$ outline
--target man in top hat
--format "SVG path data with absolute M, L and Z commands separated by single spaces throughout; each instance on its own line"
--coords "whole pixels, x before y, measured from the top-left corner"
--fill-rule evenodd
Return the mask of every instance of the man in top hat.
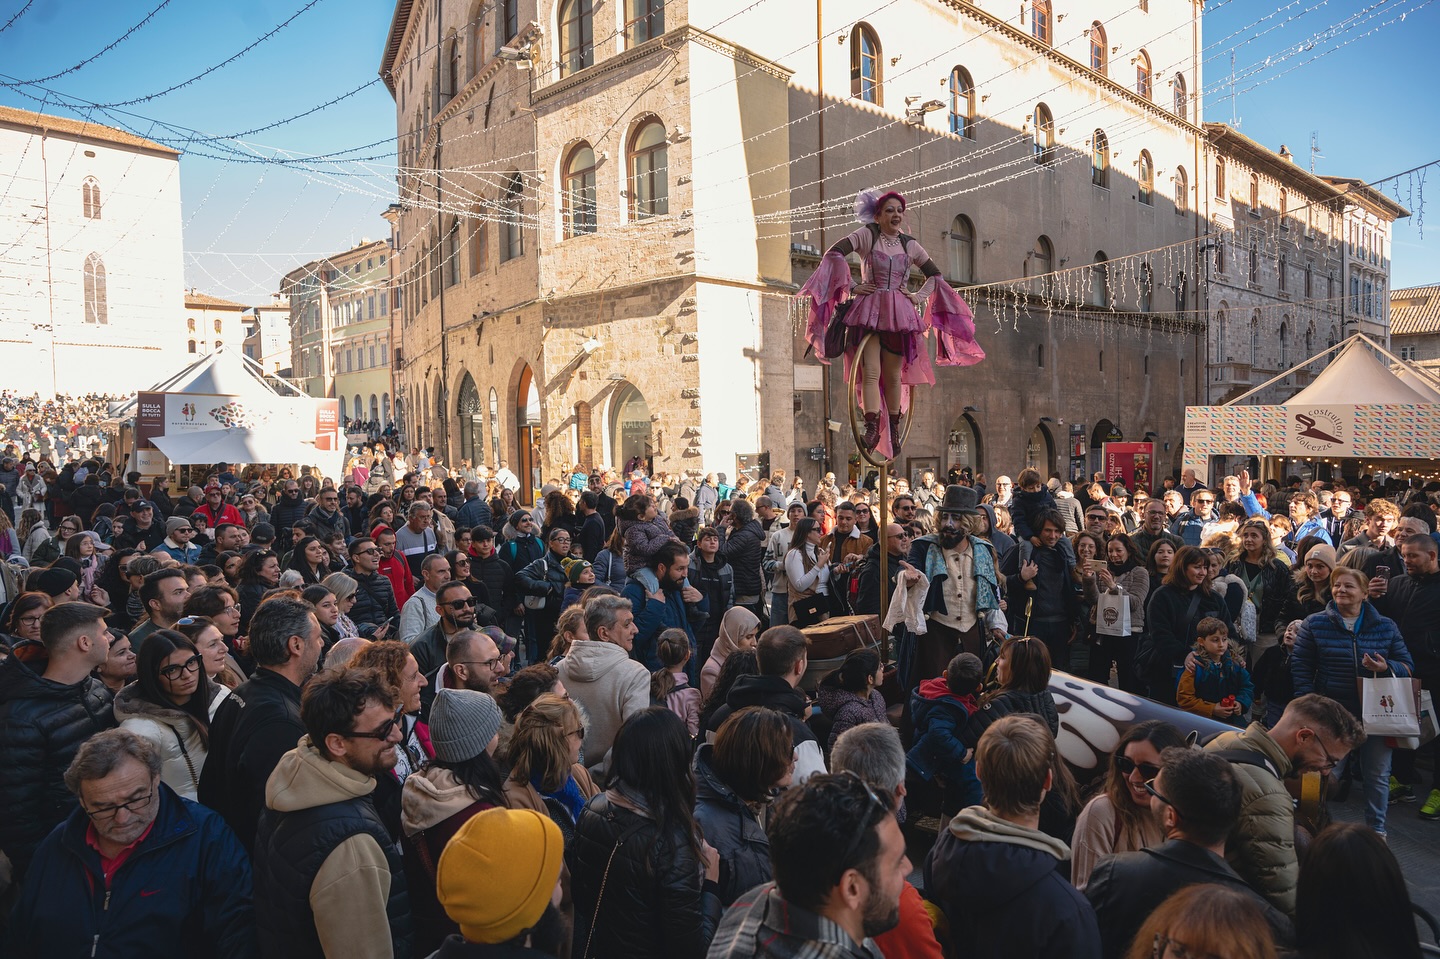
M 927 622 L 927 633 L 912 639 L 913 651 L 902 652 L 902 664 L 913 657 L 913 666 L 909 671 L 907 686 L 914 689 L 923 680 L 940 676 L 954 656 L 962 651 L 973 653 L 985 661 L 987 638 L 1004 639 L 1007 621 L 1001 609 L 997 554 L 992 543 L 978 534 L 984 527 L 975 489 L 953 484 L 948 486 L 937 510 L 936 533 L 919 538 L 910 546 L 909 563 L 927 577 L 930 585 L 923 606 Z

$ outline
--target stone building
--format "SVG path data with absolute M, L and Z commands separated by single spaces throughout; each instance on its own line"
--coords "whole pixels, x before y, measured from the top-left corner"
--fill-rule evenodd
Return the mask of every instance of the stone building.
M 7 362 L 6 390 L 45 395 L 127 391 L 138 375 L 155 380 L 175 371 L 185 360 L 183 255 L 181 234 L 179 154 L 174 150 L 124 131 L 73 119 L 0 106 L 0 179 L 7 185 L 0 199 L 0 336 Z
M 1409 215 L 1402 207 L 1357 180 L 1316 175 L 1301 167 L 1285 146 L 1278 154 L 1223 124 L 1206 123 L 1205 205 L 1210 232 L 1204 245 L 1208 288 L 1207 403 L 1231 400 L 1354 333 L 1363 332 L 1382 343 L 1389 337 L 1388 298 L 1379 292 L 1389 287 L 1389 237 L 1394 220 Z M 1322 360 L 1253 394 L 1250 403 L 1279 403 L 1305 386 L 1324 365 Z
M 220 349 L 227 341 L 233 346 L 244 343 L 247 333 L 247 305 L 202 293 L 192 288 L 187 291 L 184 298 L 186 331 L 186 354 L 202 354 Z
M 825 464 L 842 473 L 852 450 L 842 377 L 806 358 L 791 297 L 827 247 L 855 228 L 849 212 L 858 189 L 892 185 L 909 195 L 908 228 L 974 305 L 986 364 L 940 372 L 937 387 L 920 395 L 901 468 L 966 465 L 993 472 L 1032 462 L 1050 472 L 1095 468 L 1103 439 L 1155 437 L 1160 470 L 1176 462 L 1184 403 L 1203 401 L 1203 313 L 1196 252 L 1206 227 L 1196 212 L 1202 155 L 1199 4 L 1103 0 L 1070 17 L 1044 2 L 903 0 L 878 21 L 860 0 L 762 6 L 729 0 L 694 7 L 680 0 L 503 0 L 470 4 L 399 0 L 379 70 L 395 97 L 400 170 L 396 289 L 404 335 L 395 371 L 411 441 L 508 461 L 523 475 L 547 479 L 572 462 L 734 472 L 757 459 L 813 477 Z
M 390 240 L 364 240 L 350 250 L 302 265 L 284 276 L 279 293 L 289 304 L 292 379 L 310 396 L 339 398 L 341 421 L 374 421 L 387 426 L 393 419 L 391 372 L 391 305 L 390 260 L 393 252 Z
M 245 355 L 256 362 L 265 373 L 288 378 L 292 360 L 290 337 L 290 307 L 286 298 L 278 293 L 272 295 L 271 303 L 250 307 L 243 316 L 246 327 L 244 346 Z
M 1440 372 L 1440 285 L 1423 286 L 1391 290 L 1389 295 L 1390 341 L 1391 351 L 1399 358 L 1434 373 Z

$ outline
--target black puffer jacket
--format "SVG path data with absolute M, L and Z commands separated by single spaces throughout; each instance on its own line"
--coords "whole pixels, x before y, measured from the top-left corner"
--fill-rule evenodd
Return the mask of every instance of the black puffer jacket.
M 722 908 L 717 894 L 703 887 L 703 866 L 682 835 L 662 835 L 658 823 L 624 804 L 611 790 L 592 799 L 577 820 L 575 841 L 564 850 L 572 877 L 575 912 L 575 954 L 598 959 L 703 959 L 717 926 Z M 603 881 L 605 899 L 596 907 Z
M 367 624 L 377 627 L 398 616 L 399 612 L 396 602 L 393 587 L 389 579 L 380 573 L 362 574 L 353 569 L 347 574 L 357 581 L 356 600 L 349 614 L 352 621 L 358 625 Z M 362 634 L 373 633 L 373 629 L 361 630 Z
M 75 798 L 64 785 L 63 775 L 82 743 L 96 733 L 115 726 L 110 691 L 93 676 L 71 686 L 44 679 L 13 655 L 0 664 L 0 777 L 0 849 L 12 860 L 17 880 L 26 869 L 37 845 L 77 806 Z
M 1263 593 L 1257 608 L 1257 627 L 1260 633 L 1278 632 L 1284 625 L 1281 621 L 1283 612 L 1295 595 L 1296 587 L 1289 568 L 1278 558 L 1260 568 L 1258 580 Z M 1238 558 L 1226 567 L 1226 571 L 1235 575 L 1247 583 L 1249 574 L 1245 560 Z
M 761 596 L 765 591 L 762 564 L 765 547 L 765 536 L 763 527 L 758 519 L 752 519 L 736 530 L 730 531 L 721 546 L 720 554 L 730 563 L 734 572 L 735 596 Z
M 768 837 L 748 805 L 716 774 L 711 765 L 712 744 L 701 744 L 695 760 L 697 790 L 696 819 L 706 840 L 717 850 L 720 861 L 720 899 L 727 908 L 741 894 L 773 879 Z
M 1035 714 L 1043 719 L 1053 735 L 1058 735 L 1059 722 L 1057 709 L 1052 695 L 1047 689 L 1036 693 L 1013 689 L 1001 693 L 983 705 L 970 716 L 960 734 L 961 741 L 969 748 L 975 748 L 986 729 L 997 720 L 1005 716 L 1019 714 Z

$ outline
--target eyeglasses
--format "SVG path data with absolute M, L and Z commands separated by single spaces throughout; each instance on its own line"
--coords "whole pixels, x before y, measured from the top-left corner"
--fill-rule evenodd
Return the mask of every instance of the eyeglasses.
M 1222 959 L 1213 953 L 1199 952 L 1172 938 L 1158 932 L 1153 940 L 1152 959 L 1166 959 L 1167 955 L 1173 959 Z
M 156 792 L 153 788 L 145 796 L 122 803 L 91 809 L 86 808 L 81 804 L 82 809 L 91 820 L 98 822 L 111 821 L 122 809 L 134 815 L 141 813 L 155 797 Z
M 43 613 L 42 615 L 21 617 L 18 621 L 19 625 L 24 626 L 37 626 L 41 624 L 43 617 Z
M 1315 743 L 1320 747 L 1321 751 L 1325 758 L 1325 763 L 1320 767 L 1320 771 L 1328 772 L 1336 767 L 1343 759 L 1334 757 L 1329 752 L 1320 736 L 1314 730 L 1310 730 L 1314 738 Z
M 1155 786 L 1156 778 L 1153 777 L 1144 783 L 1144 788 L 1146 792 L 1158 799 L 1165 804 L 1175 808 L 1174 804 L 1164 796 L 1158 792 Z
M 1123 755 L 1115 757 L 1115 764 L 1118 771 L 1124 776 L 1129 777 L 1138 767 L 1144 780 L 1148 782 L 1154 780 L 1160 772 L 1159 766 L 1149 763 L 1137 763 L 1128 757 Z
M 443 604 L 449 606 L 452 610 L 459 611 L 466 608 L 472 608 L 477 606 L 478 600 L 472 597 L 454 600 Z
M 352 739 L 357 738 L 378 740 L 383 742 L 388 740 L 394 730 L 398 727 L 403 727 L 404 710 L 402 706 L 397 708 L 392 718 L 386 720 L 374 730 L 366 732 L 357 731 L 347 734 L 341 734 L 343 738 Z
M 839 873 L 836 877 L 837 882 L 847 869 L 855 867 L 848 865 L 857 851 L 871 827 L 871 819 L 875 810 L 886 811 L 886 806 L 870 785 L 858 775 L 848 770 L 838 775 L 850 777 L 864 789 L 867 797 L 867 803 L 857 829 L 847 845 L 845 852 L 839 860 Z
M 200 668 L 202 657 L 197 653 L 182 664 L 172 664 L 160 668 L 159 672 L 162 677 L 172 682 L 178 679 L 185 672 L 197 672 Z
M 586 734 L 586 729 L 583 725 L 577 729 L 565 731 L 567 736 L 576 736 L 583 741 Z
M 480 661 L 457 661 L 456 665 L 464 664 L 487 668 L 494 672 L 500 672 L 505 668 L 502 664 L 503 656 L 496 656 L 498 657 Z

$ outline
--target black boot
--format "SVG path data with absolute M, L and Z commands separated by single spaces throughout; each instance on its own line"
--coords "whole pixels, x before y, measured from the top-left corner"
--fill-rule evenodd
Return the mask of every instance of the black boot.
M 865 448 L 873 451 L 879 443 L 880 437 L 880 414 L 868 412 L 864 414 L 865 426 L 865 431 L 861 441 Z
M 892 412 L 889 416 L 889 422 L 893 457 L 898 457 L 901 450 L 901 433 L 900 426 L 902 418 L 902 414 Z

